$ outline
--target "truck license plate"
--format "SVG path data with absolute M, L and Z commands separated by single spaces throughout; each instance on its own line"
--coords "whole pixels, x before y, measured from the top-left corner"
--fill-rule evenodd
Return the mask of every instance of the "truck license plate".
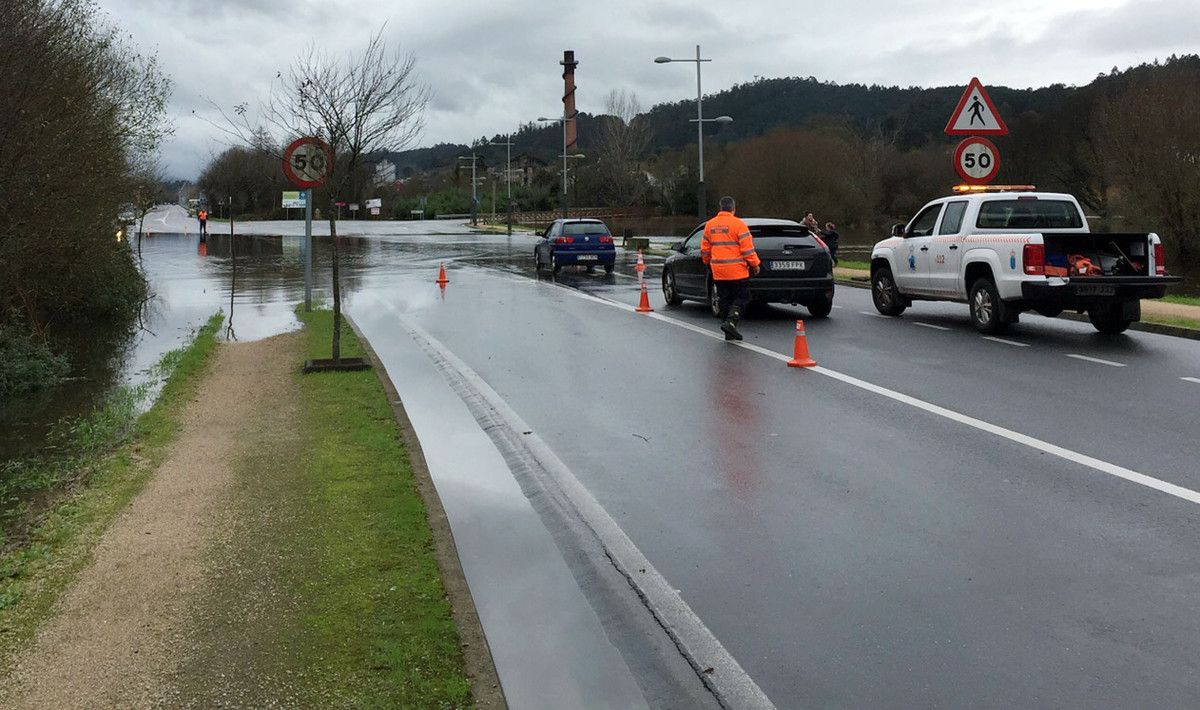
M 806 262 L 800 261 L 771 261 L 770 266 L 771 270 L 785 271 L 786 270 L 802 271 L 806 269 Z
M 1080 296 L 1111 296 L 1115 295 L 1116 291 L 1115 287 L 1111 285 L 1078 285 L 1076 288 L 1076 294 Z

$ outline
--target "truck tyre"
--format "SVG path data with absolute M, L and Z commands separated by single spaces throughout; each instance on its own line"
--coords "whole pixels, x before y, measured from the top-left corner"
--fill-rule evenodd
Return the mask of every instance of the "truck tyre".
M 978 278 L 972 285 L 969 294 L 968 302 L 972 323 L 979 332 L 991 335 L 1002 333 L 1014 319 L 1009 314 L 1009 310 L 1005 303 L 1001 300 L 995 285 L 989 277 Z
M 1127 330 L 1132 321 L 1125 317 L 1123 308 L 1121 303 L 1110 303 L 1091 307 L 1088 311 L 1089 319 L 1098 332 L 1108 335 L 1119 334 Z
M 872 296 L 875 307 L 883 316 L 899 316 L 906 310 L 906 303 L 897 288 L 890 267 L 885 265 L 876 269 L 872 275 Z

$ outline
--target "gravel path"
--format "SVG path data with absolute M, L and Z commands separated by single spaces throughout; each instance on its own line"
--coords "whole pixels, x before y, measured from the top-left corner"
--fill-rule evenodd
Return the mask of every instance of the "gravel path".
M 27 653 L 19 660 L 8 697 L 0 697 L 0 704 L 7 708 L 144 707 L 178 704 L 177 687 L 170 679 L 184 660 L 189 628 L 188 611 L 198 607 L 197 598 L 206 581 L 205 556 L 220 535 L 227 508 L 232 504 L 233 463 L 241 448 L 241 427 L 289 396 L 290 374 L 298 360 L 301 334 L 292 333 L 252 343 L 220 345 L 212 371 L 185 413 L 182 429 L 165 462 L 143 490 L 105 532 L 96 549 L 94 559 L 67 592 Z

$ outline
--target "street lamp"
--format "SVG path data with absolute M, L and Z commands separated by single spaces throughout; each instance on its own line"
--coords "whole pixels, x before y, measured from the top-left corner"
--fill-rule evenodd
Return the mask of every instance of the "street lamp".
M 706 201 L 704 176 L 703 131 L 704 123 L 710 122 L 721 123 L 730 123 L 733 119 L 728 116 L 721 116 L 714 119 L 704 119 L 702 108 L 701 64 L 705 62 L 711 62 L 711 59 L 701 59 L 700 45 L 696 45 L 696 58 L 678 59 L 661 56 L 655 58 L 654 62 L 661 64 L 676 62 L 692 62 L 696 63 L 697 79 L 697 117 L 689 122 L 697 122 L 698 138 L 699 172 L 699 180 L 697 192 L 698 202 L 698 217 L 703 220 L 706 216 Z
M 506 147 L 506 166 L 505 175 L 506 181 L 507 211 L 507 232 L 510 237 L 512 233 L 512 207 L 511 182 L 511 148 L 513 145 L 511 133 L 504 142 L 490 142 L 489 145 L 498 146 L 502 145 Z
M 562 124 L 563 128 L 563 150 L 561 156 L 563 160 L 562 177 L 563 175 L 561 200 L 563 216 L 565 220 L 568 216 L 567 187 L 567 160 L 571 157 L 576 157 L 576 155 L 567 156 L 567 124 L 568 118 L 565 116 L 561 118 L 538 117 L 538 122 L 558 122 Z M 576 154 L 580 157 L 584 156 Z
M 477 224 L 477 206 L 478 202 L 476 189 L 478 184 L 476 176 L 476 169 L 478 157 L 473 151 L 472 156 L 457 156 L 459 161 L 467 160 L 471 161 L 472 175 L 471 179 L 472 187 L 471 222 L 473 226 Z

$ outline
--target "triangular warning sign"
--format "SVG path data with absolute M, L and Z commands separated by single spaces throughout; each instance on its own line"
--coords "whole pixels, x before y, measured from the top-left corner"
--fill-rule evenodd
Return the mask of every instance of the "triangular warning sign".
M 978 78 L 972 78 L 945 129 L 946 135 L 1008 135 L 1008 129 L 989 96 Z

